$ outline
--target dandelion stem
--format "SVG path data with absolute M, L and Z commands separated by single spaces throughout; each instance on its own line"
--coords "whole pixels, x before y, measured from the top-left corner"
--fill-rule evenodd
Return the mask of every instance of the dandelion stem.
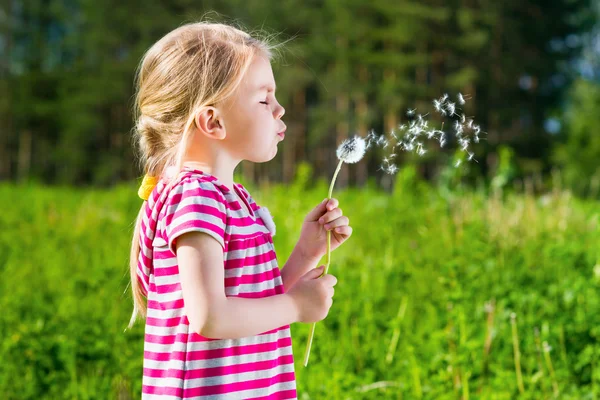
M 543 350 L 544 356 L 546 363 L 546 365 L 549 371 L 552 383 L 553 391 L 556 398 L 558 397 L 560 392 L 559 389 L 555 374 L 550 355 L 550 351 L 551 349 L 547 342 L 545 340 L 543 343 Z
M 314 335 L 316 325 L 315 321 L 311 326 L 308 338 L 307 346 L 305 350 L 304 359 L 304 366 L 306 367 L 309 359 L 312 342 Z M 330 265 L 331 257 L 331 232 L 330 229 L 327 233 L 327 259 L 325 268 L 321 276 L 327 274 Z M 340 160 L 338 164 L 333 177 L 329 188 L 328 199 L 332 199 L 332 194 L 336 179 L 339 172 L 343 163 L 343 160 Z

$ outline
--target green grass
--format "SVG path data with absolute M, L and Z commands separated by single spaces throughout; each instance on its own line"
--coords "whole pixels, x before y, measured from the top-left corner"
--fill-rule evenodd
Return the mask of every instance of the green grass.
M 394 193 L 386 194 L 371 187 L 334 192 L 355 231 L 350 241 L 332 253 L 331 272 L 339 278 L 333 306 L 327 319 L 318 323 L 308 368 L 301 365 L 310 324 L 294 324 L 292 328 L 299 399 L 513 399 L 520 393 L 515 365 L 515 342 L 519 343 L 522 398 L 598 399 L 600 392 L 600 205 L 575 199 L 560 189 L 539 198 L 526 194 L 497 193 L 491 195 L 479 190 L 445 192 L 413 179 L 409 169 L 398 175 Z M 140 204 L 134 183 L 109 190 L 80 189 L 2 184 L 0 188 L 0 389 L 3 399 L 85 399 L 140 398 L 144 324 L 125 332 L 131 310 L 131 299 L 128 289 L 128 251 L 133 220 Z M 303 177 L 291 186 L 248 187 L 257 201 L 271 210 L 278 228 L 274 241 L 281 266 L 298 238 L 301 222 L 307 212 L 327 195 L 328 181 L 306 189 Z

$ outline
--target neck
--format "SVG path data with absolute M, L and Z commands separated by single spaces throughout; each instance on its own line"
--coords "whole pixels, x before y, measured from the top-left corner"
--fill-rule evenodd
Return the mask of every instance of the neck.
M 200 170 L 201 171 L 214 176 L 231 191 L 233 191 L 233 182 L 234 184 L 233 176 L 237 163 L 233 163 L 229 160 L 221 160 L 220 163 L 218 159 L 212 163 L 204 162 L 206 161 L 188 160 L 184 161 L 183 165 Z

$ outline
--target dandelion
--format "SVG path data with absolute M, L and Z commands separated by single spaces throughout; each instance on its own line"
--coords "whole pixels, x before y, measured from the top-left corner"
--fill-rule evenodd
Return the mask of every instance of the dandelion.
M 407 116 L 414 116 L 416 111 L 416 107 L 415 109 L 411 109 L 409 108 L 406 113 Z
M 459 92 L 457 96 L 458 102 L 460 105 L 464 105 L 466 101 L 465 100 L 464 96 Z
M 356 163 L 361 160 L 364 156 L 367 146 L 364 139 L 358 136 L 354 136 L 353 138 L 348 139 L 341 143 L 336 151 L 336 155 L 339 161 L 329 188 L 328 199 L 331 199 L 334 185 L 338 174 L 343 163 Z M 304 358 L 304 366 L 307 366 L 310 353 L 310 350 L 315 329 L 316 323 L 312 323 Z M 327 230 L 327 261 L 322 276 L 328 273 L 331 257 L 331 231 Z

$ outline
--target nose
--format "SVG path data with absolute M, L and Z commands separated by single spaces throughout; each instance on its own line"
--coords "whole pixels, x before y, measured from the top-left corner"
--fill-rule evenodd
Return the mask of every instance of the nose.
M 277 119 L 281 119 L 285 113 L 285 108 L 283 106 L 279 105 L 279 107 L 277 111 L 276 116 Z

